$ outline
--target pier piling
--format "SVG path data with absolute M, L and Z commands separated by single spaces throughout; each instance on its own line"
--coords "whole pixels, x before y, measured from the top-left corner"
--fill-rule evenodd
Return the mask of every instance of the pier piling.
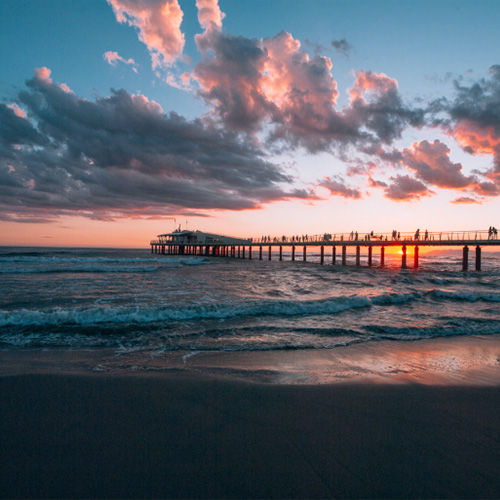
M 476 271 L 481 271 L 481 249 L 479 245 L 477 246 L 476 247 Z
M 463 247 L 463 251 L 462 268 L 463 271 L 467 271 L 468 269 L 468 261 L 469 249 L 467 245 Z
M 406 269 L 407 267 L 407 249 L 405 244 L 402 248 L 402 263 L 401 267 L 402 269 Z

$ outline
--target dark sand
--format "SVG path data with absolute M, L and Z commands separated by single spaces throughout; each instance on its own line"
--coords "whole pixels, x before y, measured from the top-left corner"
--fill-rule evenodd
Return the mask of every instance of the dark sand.
M 160 374 L 32 374 L 0 377 L 1 407 L 1 448 L 0 496 L 9 498 L 500 498 L 500 386 L 426 386 L 409 383 L 390 385 L 360 384 L 284 385 L 254 383 L 174 371 Z

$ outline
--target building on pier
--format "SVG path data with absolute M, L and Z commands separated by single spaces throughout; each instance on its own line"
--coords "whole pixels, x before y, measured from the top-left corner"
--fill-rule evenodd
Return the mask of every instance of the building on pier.
M 180 228 L 169 233 L 158 235 L 157 245 L 193 245 L 197 246 L 202 245 L 247 245 L 251 243 L 251 239 L 242 239 L 220 235 L 198 231 L 181 230 Z

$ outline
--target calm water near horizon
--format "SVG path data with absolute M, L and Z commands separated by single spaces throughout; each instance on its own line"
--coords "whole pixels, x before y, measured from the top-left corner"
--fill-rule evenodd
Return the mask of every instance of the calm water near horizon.
M 413 340 L 450 336 L 488 336 L 500 333 L 500 253 L 483 253 L 483 272 L 461 272 L 461 254 L 456 252 L 421 255 L 419 270 L 400 270 L 400 256 L 386 255 L 386 268 L 355 267 L 352 254 L 348 266 L 318 265 L 319 256 L 308 253 L 308 262 L 289 262 L 290 256 L 285 252 L 285 262 L 185 256 L 152 255 L 149 250 L 17 248 L 0 248 L 0 350 L 65 348 L 75 350 L 114 349 L 117 353 L 140 352 L 151 354 L 172 351 L 251 351 L 329 349 L 359 343 L 373 343 L 382 340 Z M 374 264 L 378 264 L 378 257 L 374 251 Z

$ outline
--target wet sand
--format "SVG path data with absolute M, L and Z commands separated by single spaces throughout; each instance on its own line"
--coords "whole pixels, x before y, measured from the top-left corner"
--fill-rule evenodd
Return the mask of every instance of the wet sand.
M 2 454 L 0 476 L 1 498 L 500 498 L 500 385 L 480 386 L 360 383 L 336 384 L 274 384 L 251 382 L 194 371 L 171 370 L 163 373 L 36 373 L 0 377 Z

